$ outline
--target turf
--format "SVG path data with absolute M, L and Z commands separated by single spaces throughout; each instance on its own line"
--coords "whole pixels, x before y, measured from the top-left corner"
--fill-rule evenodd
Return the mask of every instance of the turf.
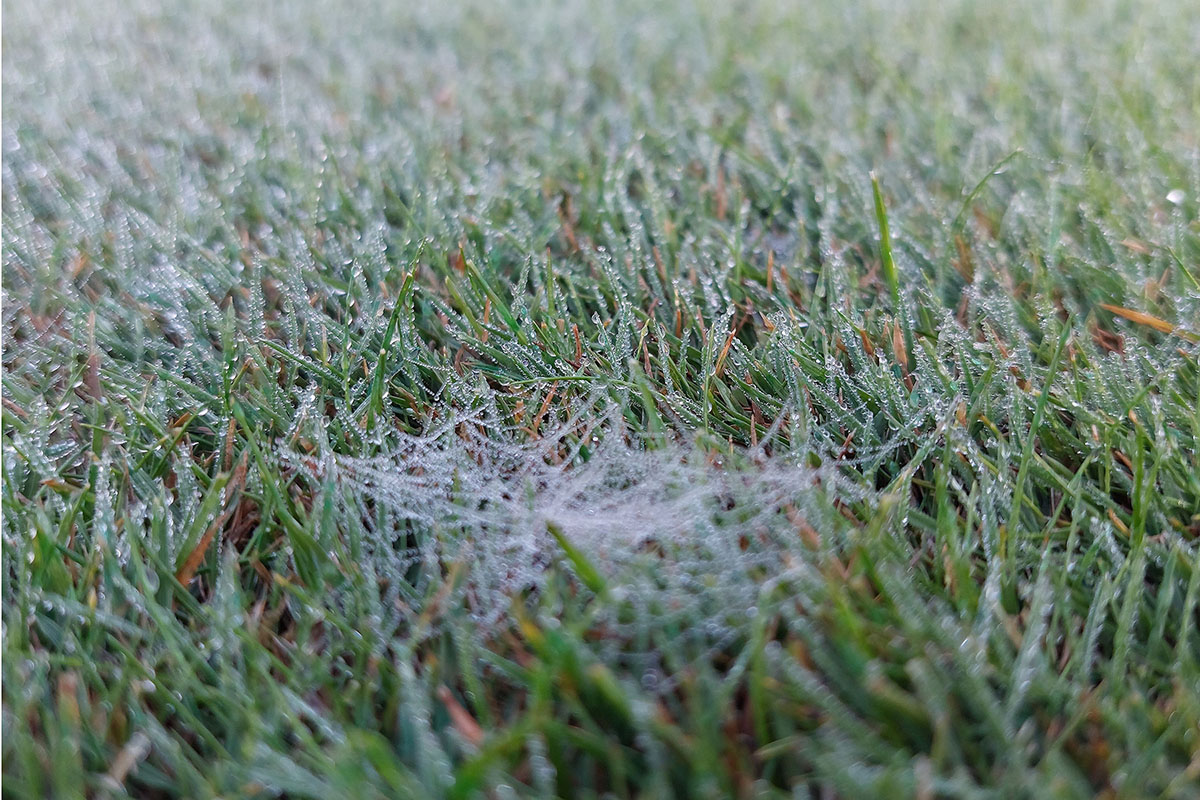
M 87 4 L 6 2 L 3 35 L 3 790 L 5 797 L 824 798 L 1200 797 L 1200 15 L 1187 0 L 818 2 L 372 3 L 99 2 Z

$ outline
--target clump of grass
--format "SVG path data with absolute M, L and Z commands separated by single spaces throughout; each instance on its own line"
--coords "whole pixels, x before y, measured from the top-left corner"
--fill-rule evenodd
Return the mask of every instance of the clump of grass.
M 210 3 L 96 4 L 68 13 L 9 3 L 3 53 L 3 754 L 5 790 L 14 796 L 315 797 L 1195 797 L 1199 687 L 1200 357 L 1200 153 L 1196 138 L 1200 20 L 1180 2 L 1116 4 L 824 3 L 800 11 L 785 4 L 439 4 L 398 8 L 371 2 L 340 16 L 309 2 L 266 14 Z

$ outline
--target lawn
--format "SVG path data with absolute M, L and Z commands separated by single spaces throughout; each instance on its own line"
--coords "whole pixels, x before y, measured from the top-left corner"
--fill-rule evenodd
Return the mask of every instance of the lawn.
M 296 2 L 5 0 L 3 27 L 3 796 L 17 798 L 1091 798 L 1200 798 L 1200 14 L 1191 0 L 628 1 Z

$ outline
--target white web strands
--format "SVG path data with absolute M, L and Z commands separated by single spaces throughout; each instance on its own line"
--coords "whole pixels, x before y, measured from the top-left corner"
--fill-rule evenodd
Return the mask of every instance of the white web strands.
M 537 441 L 521 441 L 481 412 L 459 416 L 420 436 L 405 435 L 387 455 L 365 458 L 326 454 L 317 470 L 325 486 L 335 490 L 343 524 L 362 526 L 364 559 L 389 586 L 386 615 L 399 608 L 396 631 L 404 630 L 403 617 L 421 613 L 416 604 L 454 563 L 466 569 L 462 600 L 485 637 L 509 620 L 514 596 L 543 588 L 552 564 L 569 562 L 546 526 L 553 523 L 602 575 L 611 602 L 602 604 L 603 623 L 627 642 L 669 628 L 692 641 L 696 658 L 747 632 L 750 619 L 784 604 L 794 606 L 817 549 L 841 541 L 849 525 L 835 502 L 854 504 L 875 494 L 831 467 L 800 467 L 796 453 L 765 456 L 762 447 L 734 456 L 678 441 L 649 448 L 623 434 L 619 412 L 609 411 L 580 438 L 578 419 L 544 433 Z M 293 463 L 312 459 L 285 454 Z M 624 658 L 656 658 L 652 653 L 630 656 Z M 659 664 L 646 674 L 661 676 Z M 774 591 L 785 580 L 789 591 Z

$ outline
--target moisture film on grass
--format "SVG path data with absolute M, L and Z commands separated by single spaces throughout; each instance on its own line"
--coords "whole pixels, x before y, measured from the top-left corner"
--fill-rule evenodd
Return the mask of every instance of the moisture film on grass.
M 1198 798 L 1200 793 L 1200 17 L 1185 0 L 755 2 L 296 2 L 255 7 L 224 0 L 12 3 L 3 18 L 2 754 L 5 797 L 750 798 Z

